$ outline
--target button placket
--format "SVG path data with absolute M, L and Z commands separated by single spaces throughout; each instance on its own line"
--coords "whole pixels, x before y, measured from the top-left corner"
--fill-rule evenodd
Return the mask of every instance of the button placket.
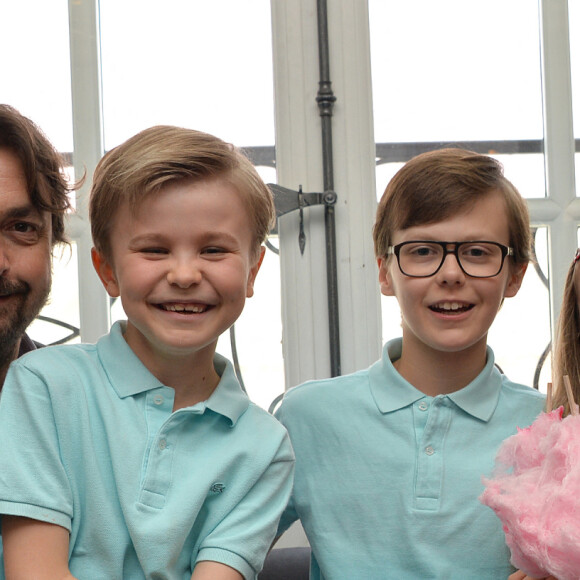
M 422 400 L 416 407 L 420 410 L 420 403 L 424 402 L 428 407 L 428 413 L 420 413 L 421 416 L 427 416 L 425 427 L 418 442 L 417 452 L 417 474 L 415 486 L 415 508 L 422 510 L 435 510 L 439 509 L 440 496 L 443 473 L 443 445 L 450 418 L 449 410 L 446 405 L 444 398 L 437 397 L 429 402 Z
M 165 501 L 165 495 L 170 486 L 172 475 L 172 455 L 174 450 L 170 442 L 175 422 L 180 420 L 172 413 L 173 399 L 171 389 L 163 387 L 147 394 L 147 420 L 150 439 L 147 452 L 147 456 L 144 461 L 144 468 L 140 498 L 140 502 L 154 508 L 161 509 Z

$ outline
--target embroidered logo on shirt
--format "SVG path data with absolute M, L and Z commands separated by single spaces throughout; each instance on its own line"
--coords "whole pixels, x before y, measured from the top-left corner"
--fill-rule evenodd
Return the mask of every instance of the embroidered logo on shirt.
M 211 485 L 210 490 L 211 493 L 219 493 L 221 494 L 225 489 L 225 485 L 222 483 L 216 482 Z

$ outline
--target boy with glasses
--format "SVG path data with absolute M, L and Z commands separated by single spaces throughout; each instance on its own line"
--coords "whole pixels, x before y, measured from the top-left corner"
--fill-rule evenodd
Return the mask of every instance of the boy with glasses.
M 281 520 L 279 534 L 299 517 L 312 546 L 311 578 L 316 579 L 504 579 L 514 571 L 499 520 L 492 511 L 480 504 L 481 475 L 491 472 L 497 447 L 519 427 L 528 426 L 543 409 L 544 397 L 534 390 L 510 381 L 495 367 L 493 351 L 486 345 L 487 333 L 505 297 L 518 293 L 529 259 L 530 245 L 529 217 L 525 202 L 493 158 L 458 149 L 444 149 L 420 155 L 406 164 L 390 182 L 380 202 L 373 232 L 382 294 L 398 299 L 402 317 L 402 338 L 386 343 L 382 360 L 352 375 L 307 383 L 287 393 L 277 415 L 288 430 L 296 453 L 296 474 L 292 498 Z

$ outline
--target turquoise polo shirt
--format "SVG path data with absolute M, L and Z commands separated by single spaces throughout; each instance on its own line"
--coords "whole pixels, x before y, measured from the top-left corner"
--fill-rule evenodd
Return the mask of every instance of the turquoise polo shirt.
M 239 386 L 230 362 L 216 354 L 213 363 L 222 380 L 208 400 L 173 412 L 174 390 L 158 381 L 139 360 L 122 337 L 122 325 L 118 323 L 96 345 L 51 346 L 23 356 L 11 367 L 0 400 L 0 513 L 27 517 L 60 525 L 70 531 L 69 567 L 75 578 L 95 580 L 190 579 L 195 563 L 202 560 L 218 561 L 239 571 L 247 579 L 255 578 L 276 531 L 279 517 L 287 502 L 292 486 L 293 454 L 285 429 L 270 415 L 249 401 Z
M 276 416 L 288 429 L 297 459 L 293 496 L 282 518 L 279 534 L 299 517 L 312 546 L 311 579 L 344 580 L 506 579 L 513 571 L 500 520 L 477 500 L 483 489 L 480 476 L 491 473 L 499 444 L 519 428 L 529 425 L 543 409 L 544 397 L 531 388 L 511 382 L 494 367 L 494 355 L 488 347 L 486 367 L 472 383 L 452 394 L 428 397 L 402 378 L 390 362 L 401 357 L 401 339 L 386 343 L 382 359 L 366 370 L 338 378 L 309 382 L 287 392 Z

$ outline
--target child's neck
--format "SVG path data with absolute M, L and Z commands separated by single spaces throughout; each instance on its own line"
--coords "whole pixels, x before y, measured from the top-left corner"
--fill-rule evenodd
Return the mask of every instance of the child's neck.
M 419 390 L 429 396 L 445 395 L 460 390 L 474 380 L 483 369 L 486 363 L 486 340 L 460 352 L 445 352 L 434 350 L 419 342 L 403 338 L 402 357 L 394 362 L 394 366 L 401 376 Z
M 169 373 L 166 379 L 163 379 L 163 383 L 174 388 L 175 392 L 173 411 L 186 407 L 194 405 L 209 398 L 219 383 L 220 378 L 212 364 L 210 368 L 198 369 L 188 367 L 181 369 L 177 369 L 173 372 Z
M 206 352 L 201 352 L 194 356 L 184 356 L 180 358 L 171 357 L 167 358 L 159 356 L 154 360 L 142 361 L 151 373 L 164 384 L 174 389 L 175 393 L 173 411 L 194 405 L 209 398 L 221 380 L 213 365 L 213 354 Z

